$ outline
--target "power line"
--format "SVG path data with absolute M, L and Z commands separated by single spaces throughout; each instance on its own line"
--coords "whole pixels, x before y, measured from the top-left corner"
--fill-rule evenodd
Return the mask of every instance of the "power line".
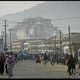
M 69 25 L 67 24 L 52 24 L 55 25 Z M 80 24 L 69 24 L 72 25 L 80 25 Z
M 80 28 L 72 27 L 70 28 L 73 29 L 80 29 Z M 68 28 L 66 27 L 57 27 L 60 28 Z
M 73 19 L 77 18 L 75 19 L 80 19 L 80 17 L 70 17 L 68 18 L 63 18 L 57 19 L 53 19 L 53 21 L 56 20 L 65 20 L 69 19 Z
M 80 19 L 79 15 L 78 17 L 72 17 L 64 18 L 54 19 L 51 21 L 59 20 L 63 20 L 74 19 Z M 7 21 L 15 23 L 24 23 L 20 21 L 18 21 L 8 20 L 7 18 Z M 5 19 L 0 18 L 0 20 L 4 21 Z
M 21 23 L 22 22 L 10 20 L 6 19 L 7 22 L 17 23 Z M 0 20 L 5 21 L 5 19 L 0 18 Z

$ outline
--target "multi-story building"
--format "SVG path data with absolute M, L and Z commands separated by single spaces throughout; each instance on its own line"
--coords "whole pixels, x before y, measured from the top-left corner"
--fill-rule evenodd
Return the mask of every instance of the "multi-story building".
M 69 34 L 66 34 L 62 35 L 61 40 L 61 44 L 60 42 L 60 38 L 58 35 L 58 38 L 57 36 L 55 41 L 55 38 L 55 37 L 51 37 L 48 39 L 28 39 L 24 40 L 16 41 L 12 43 L 12 50 L 14 51 L 18 51 L 24 49 L 28 50 L 28 49 L 33 52 L 39 52 L 47 50 L 53 50 L 55 48 L 60 48 L 61 45 L 62 47 L 62 48 L 64 51 L 64 53 L 70 53 L 70 48 L 71 46 L 71 51 L 72 53 L 76 53 L 78 50 L 79 48 L 80 50 L 80 33 L 71 33 L 70 36 L 71 40 L 70 38 L 71 44 L 70 46 L 69 41 Z
M 71 47 L 72 52 L 75 53 L 77 52 L 80 47 L 80 33 L 71 33 L 70 36 L 70 43 L 69 42 L 69 34 L 65 34 L 63 37 L 63 39 L 62 43 L 63 47 L 67 49 L 68 52 L 70 48 L 68 47 Z M 71 43 L 71 46 L 70 44 Z
M 15 41 L 11 43 L 11 51 L 13 51 L 17 52 L 21 50 L 22 48 L 22 40 L 18 41 Z
M 54 46 L 56 44 L 56 47 L 60 48 L 60 44 L 62 46 L 62 49 L 64 50 L 65 53 L 70 53 L 70 49 L 72 53 L 76 53 L 78 51 L 78 49 L 80 49 L 80 33 L 70 33 L 70 42 L 69 42 L 69 34 L 65 34 L 61 37 L 61 43 L 60 43 L 60 37 L 56 38 L 56 40 L 55 40 L 55 37 L 51 37 L 49 40 L 52 41 L 52 43 L 54 43 Z M 71 42 L 71 45 L 70 45 Z M 56 41 L 56 42 L 55 42 Z
M 35 53 L 40 52 L 44 52 L 45 50 L 45 43 L 46 39 L 28 39 L 28 41 L 27 39 L 25 43 L 27 44 L 23 46 L 25 47 L 24 48 L 28 47 L 26 48 L 31 52 L 37 52 Z
M 47 50 L 45 49 L 50 50 L 50 47 L 49 49 L 50 45 L 52 46 L 54 45 L 50 44 L 49 43 L 47 39 L 27 39 L 25 40 L 15 41 L 11 43 L 11 50 L 14 51 L 18 51 L 16 52 L 23 50 L 29 50 L 31 52 L 45 52 Z
M 18 38 L 18 40 L 22 39 L 23 40 L 24 39 L 24 35 L 25 35 L 25 39 L 47 39 L 52 36 L 54 32 L 58 30 L 58 28 L 53 26 L 52 21 L 51 23 L 51 19 L 39 17 L 34 17 L 36 18 L 27 18 L 22 21 L 24 22 L 19 23 L 15 26 L 14 27 L 15 30 L 13 34 L 13 40 L 14 40 L 16 36 Z M 21 33 L 22 33 L 22 34 L 21 35 Z M 18 35 L 16 35 L 16 34 L 17 34 Z

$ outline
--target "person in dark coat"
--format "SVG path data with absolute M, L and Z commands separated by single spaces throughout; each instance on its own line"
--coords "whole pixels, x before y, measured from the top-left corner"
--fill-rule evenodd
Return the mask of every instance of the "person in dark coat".
M 15 60 L 14 55 L 11 55 L 11 53 L 8 57 L 7 62 L 7 66 L 8 76 L 9 78 L 13 77 L 13 68 L 15 64 Z
M 48 57 L 46 53 L 44 55 L 44 64 L 46 64 L 48 59 Z
M 5 66 L 6 74 L 8 74 L 7 68 L 7 64 L 8 54 L 6 54 L 5 59 Z
M 72 55 L 70 55 L 70 57 L 67 63 L 68 67 L 69 77 L 71 76 L 71 69 L 73 73 L 73 69 L 75 72 L 76 66 L 75 67 L 76 63 L 75 57 L 74 59 Z
M 1 52 L 0 54 L 0 74 L 3 75 L 4 71 L 4 67 L 5 59 L 3 54 Z
M 37 54 L 36 63 L 41 63 L 40 56 L 38 55 Z

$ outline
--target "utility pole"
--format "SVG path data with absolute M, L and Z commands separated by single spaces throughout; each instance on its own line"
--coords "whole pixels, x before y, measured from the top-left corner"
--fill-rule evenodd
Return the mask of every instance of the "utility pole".
M 6 19 L 5 22 L 5 45 L 4 50 L 6 54 L 7 49 L 6 42 L 7 42 L 6 37 Z
M 60 51 L 62 48 L 62 40 L 61 29 L 60 32 Z
M 12 37 L 11 33 L 12 29 L 11 28 L 9 29 L 10 33 L 10 52 L 12 50 L 11 41 L 11 35 Z
M 54 36 L 55 44 L 55 50 L 56 48 L 56 35 Z
M 72 54 L 71 49 L 71 41 L 70 30 L 70 25 L 68 26 L 69 38 L 69 48 L 70 54 Z
M 11 28 L 10 30 L 10 52 L 11 50 Z
M 62 54 L 62 37 L 61 30 L 59 31 L 60 37 L 60 51 Z

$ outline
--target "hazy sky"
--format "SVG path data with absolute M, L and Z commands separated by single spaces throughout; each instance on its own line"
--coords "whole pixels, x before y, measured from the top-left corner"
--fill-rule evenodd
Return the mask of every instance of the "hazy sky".
M 44 1 L 0 1 L 0 17 L 8 14 L 11 14 L 23 11 L 23 10 L 32 8 L 32 7 L 37 5 L 38 4 L 46 2 Z M 0 30 L 4 30 L 3 29 L 3 28 L 0 28 Z M 1 35 L 1 31 L 0 31 L 0 35 Z M 1 26 L 1 25 L 0 24 L 0 26 Z
M 52 22 L 54 26 L 59 28 L 60 29 L 65 32 L 68 32 L 68 25 L 72 26 L 71 27 L 71 31 L 75 31 L 80 32 L 80 18 L 76 18 L 64 20 L 53 20 L 56 19 L 68 18 L 73 17 L 80 17 L 80 1 L 54 1 L 50 2 L 54 5 L 50 5 L 52 6 L 46 9 L 47 11 L 47 9 L 51 11 L 51 15 L 50 16 L 50 12 L 48 10 L 49 13 L 44 14 L 51 18 L 53 21 L 54 22 Z M 32 7 L 37 5 L 38 4 L 43 3 L 48 1 L 0 1 L 0 17 L 5 15 L 13 13 L 12 14 L 14 13 L 21 12 L 24 10 L 32 8 Z M 2 27 L 2 30 L 4 30 L 2 24 L 0 26 L 0 31 L 1 29 Z M 40 13 L 38 14 L 40 14 L 44 15 L 43 14 L 42 12 Z M 52 18 L 51 16 L 52 14 L 53 16 Z M 8 26 L 9 28 L 9 23 Z
M 0 1 L 0 17 L 6 15 L 7 14 L 14 13 L 22 11 L 26 9 L 30 9 L 32 7 L 38 5 L 36 4 L 44 3 L 44 1 Z

